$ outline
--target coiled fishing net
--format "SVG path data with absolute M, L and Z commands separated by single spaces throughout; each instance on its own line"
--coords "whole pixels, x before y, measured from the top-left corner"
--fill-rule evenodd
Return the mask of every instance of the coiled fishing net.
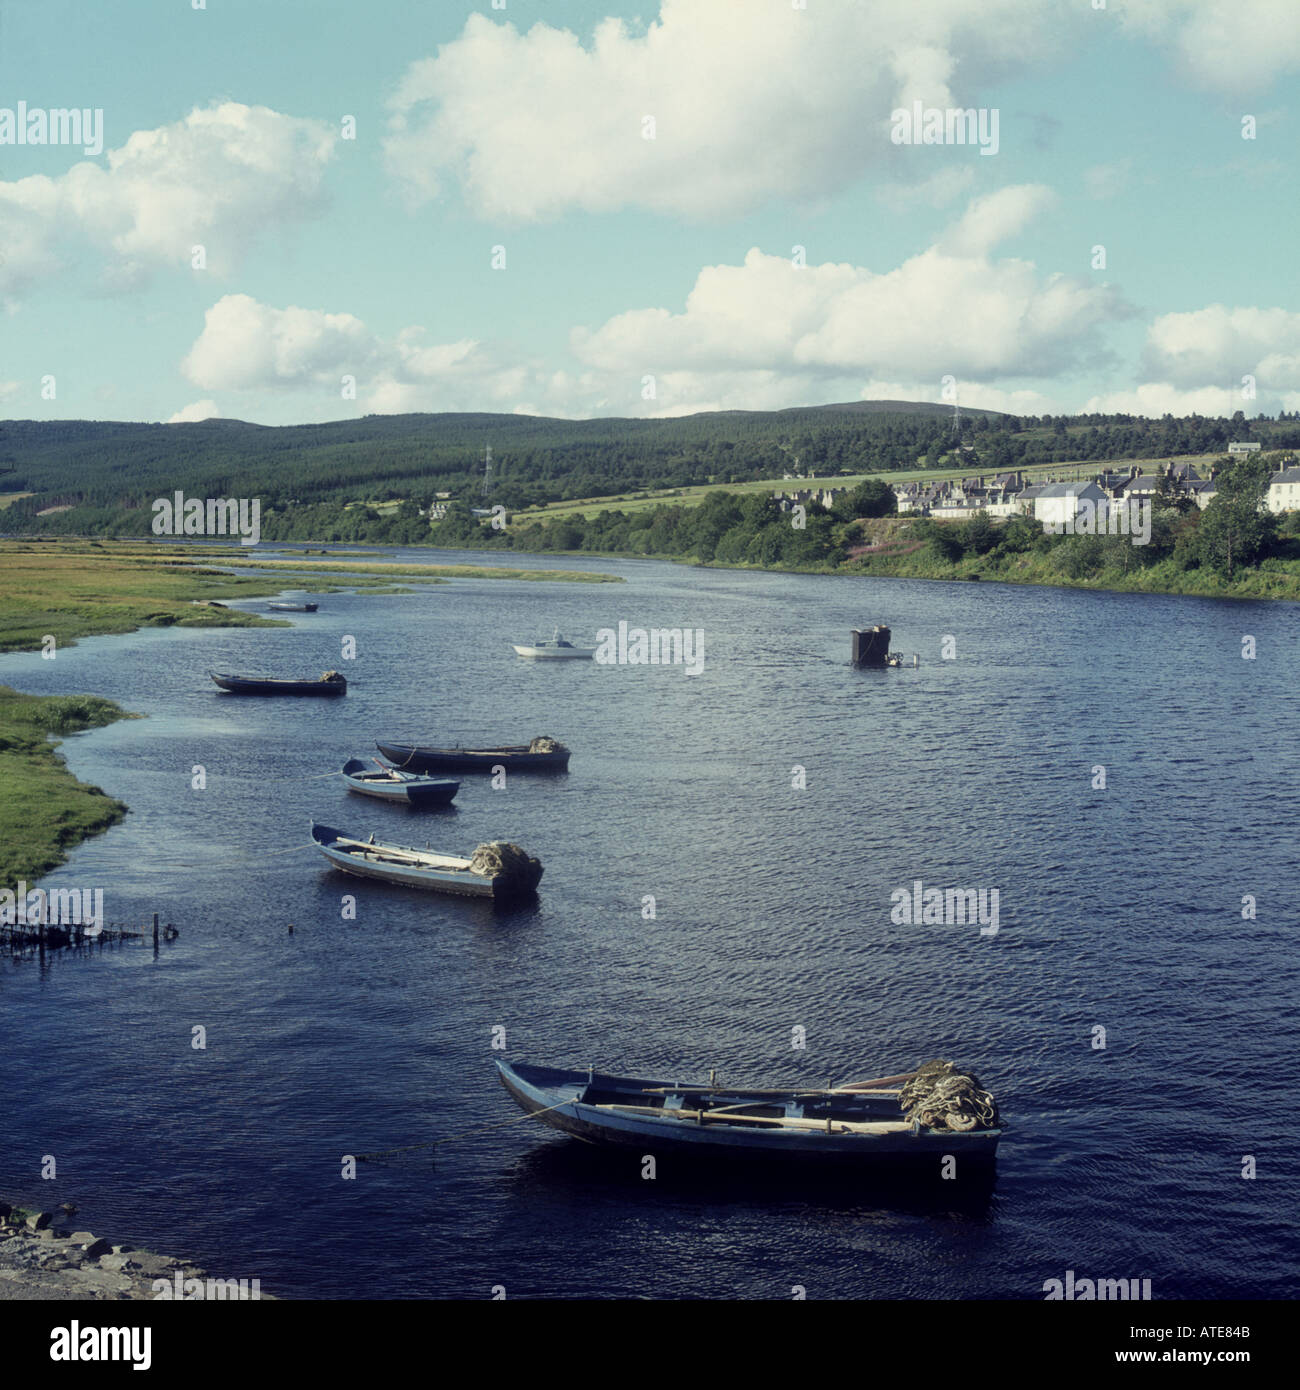
M 960 1071 L 950 1061 L 939 1059 L 922 1064 L 900 1090 L 899 1102 L 907 1120 L 929 1128 L 959 1132 L 998 1127 L 999 1117 L 995 1100 L 974 1075 Z
M 567 751 L 562 743 L 550 736 L 539 736 L 532 739 L 528 747 L 528 753 L 549 753 Z
M 518 845 L 508 842 L 488 842 L 477 846 L 471 859 L 471 872 L 490 878 L 504 878 L 506 887 L 519 892 L 528 892 L 536 887 L 543 875 L 543 867 L 538 859 L 529 855 Z

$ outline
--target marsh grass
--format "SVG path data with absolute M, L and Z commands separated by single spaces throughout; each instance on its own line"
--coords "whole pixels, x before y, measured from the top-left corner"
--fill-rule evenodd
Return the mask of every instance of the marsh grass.
M 68 849 L 121 820 L 128 808 L 99 789 L 79 781 L 69 772 L 50 736 L 63 735 L 103 726 L 129 715 L 113 702 L 91 695 L 33 696 L 0 685 L 0 885 L 12 888 L 19 879 L 31 884 L 65 860 Z

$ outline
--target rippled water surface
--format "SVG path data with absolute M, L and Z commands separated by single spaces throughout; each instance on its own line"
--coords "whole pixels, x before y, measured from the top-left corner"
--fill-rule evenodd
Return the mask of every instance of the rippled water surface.
M 64 741 L 71 768 L 132 807 L 126 822 L 79 848 L 46 885 L 101 886 L 114 921 L 161 912 L 182 934 L 159 951 L 132 945 L 0 962 L 0 1036 L 8 1096 L 0 1142 L 0 1189 L 43 1207 L 74 1199 L 80 1224 L 297 1297 L 513 1297 L 789 1297 L 1039 1298 L 1047 1278 L 1147 1276 L 1158 1297 L 1295 1296 L 1296 846 L 1296 606 L 986 586 L 756 574 L 595 560 L 625 585 L 458 581 L 402 596 L 330 595 L 288 629 L 140 633 L 85 641 L 53 660 L 0 657 L 0 679 L 30 692 L 93 691 L 147 716 Z M 494 1078 L 492 1039 L 502 1027 L 511 1058 L 798 1085 L 896 1070 L 940 1054 L 970 1065 L 1000 1097 L 1008 1125 L 992 1190 L 902 1189 L 864 1176 L 689 1172 L 666 1160 L 646 1182 L 637 1155 L 603 1154 L 524 1122 Z M 309 819 L 458 852 L 495 837 L 520 841 L 547 866 L 538 901 L 516 912 L 340 877 L 305 845 Z M 452 811 L 415 813 L 349 795 L 327 773 L 380 738 L 518 741 L 544 732 L 573 747 L 568 775 L 465 782 Z M 704 630 L 704 671 L 521 662 L 508 644 L 559 627 L 578 640 L 617 622 Z M 1000 931 L 891 923 L 891 891 L 923 883 L 999 890 Z M 345 701 L 242 700 L 215 692 L 206 671 L 313 673 L 345 665 L 351 685 Z M 922 654 L 919 670 L 859 673 L 847 665 L 850 627 L 891 621 L 895 649 Z M 370 1164 L 344 1182 L 340 1158 L 456 1136 L 458 1142 Z M 58 1182 L 38 1180 L 47 1153 L 58 1157 Z M 343 635 L 356 636 L 357 660 L 341 662 Z

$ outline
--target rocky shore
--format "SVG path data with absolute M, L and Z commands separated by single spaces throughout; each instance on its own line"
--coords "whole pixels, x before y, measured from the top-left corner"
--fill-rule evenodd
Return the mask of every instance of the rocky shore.
M 215 1279 L 189 1261 L 137 1249 L 128 1244 L 114 1243 L 70 1224 L 70 1217 L 47 1212 L 27 1213 L 0 1200 L 0 1301 L 19 1300 L 56 1301 L 238 1298 L 271 1298 L 261 1292 L 258 1282 Z

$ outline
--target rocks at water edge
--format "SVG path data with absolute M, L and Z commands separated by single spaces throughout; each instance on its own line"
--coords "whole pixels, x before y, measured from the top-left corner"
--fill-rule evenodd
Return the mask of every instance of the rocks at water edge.
M 211 1281 L 205 1271 L 185 1260 L 134 1249 L 130 1244 L 114 1244 L 85 1230 L 72 1231 L 55 1225 L 50 1212 L 28 1213 L 0 1202 L 0 1300 L 153 1300 L 163 1295 L 154 1286 L 156 1280 L 166 1280 L 170 1297 L 194 1297 L 193 1293 L 181 1293 L 186 1281 L 200 1280 L 209 1286 L 207 1297 L 249 1297 L 248 1292 L 211 1293 L 211 1283 L 235 1284 L 235 1280 Z M 259 1291 L 253 1297 L 273 1299 Z

